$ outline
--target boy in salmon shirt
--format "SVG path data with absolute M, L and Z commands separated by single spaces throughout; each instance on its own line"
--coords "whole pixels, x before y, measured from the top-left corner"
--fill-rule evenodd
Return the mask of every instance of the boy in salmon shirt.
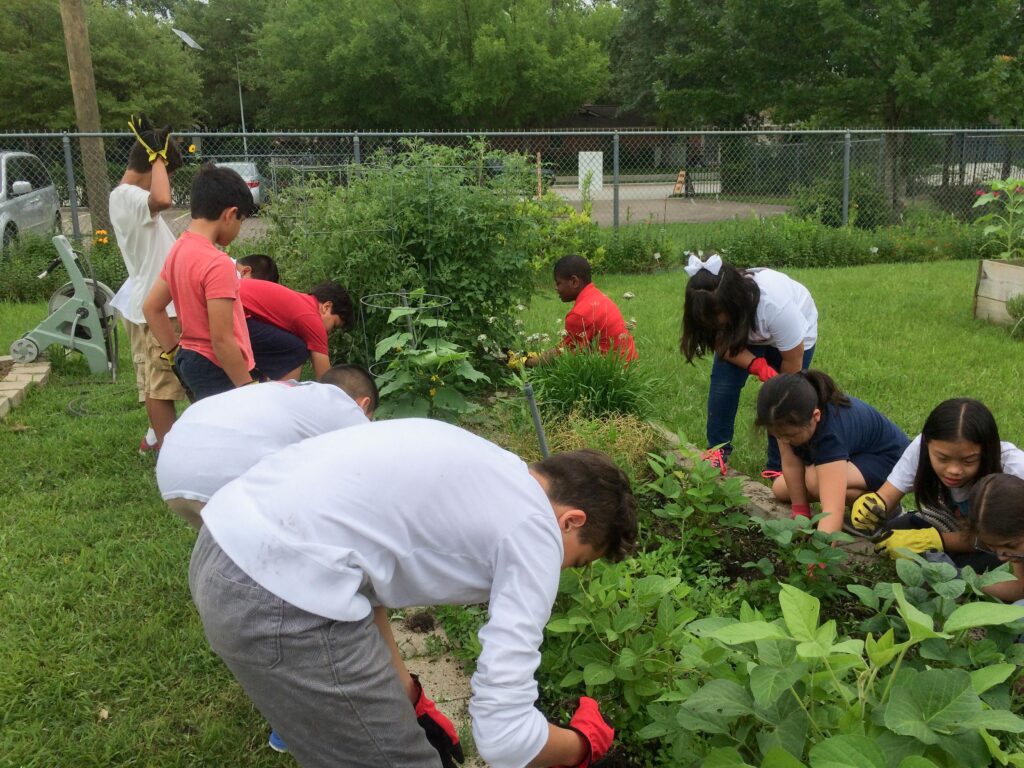
M 143 304 L 143 313 L 153 333 L 197 400 L 254 382 L 254 361 L 239 293 L 239 278 L 233 261 L 215 246 L 228 246 L 237 236 L 243 219 L 255 211 L 251 194 L 243 179 L 232 169 L 205 164 L 196 175 L 191 190 L 191 223 L 172 248 L 160 274 Z M 165 309 L 173 300 L 181 326 L 181 336 L 177 336 Z

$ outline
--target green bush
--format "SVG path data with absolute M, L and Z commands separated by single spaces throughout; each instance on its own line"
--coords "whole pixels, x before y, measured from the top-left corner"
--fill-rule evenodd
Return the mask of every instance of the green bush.
M 508 347 L 516 336 L 512 308 L 529 300 L 539 267 L 561 240 L 571 240 L 571 233 L 594 228 L 589 220 L 571 224 L 568 236 L 558 225 L 579 216 L 554 194 L 536 201 L 522 194 L 527 162 L 517 155 L 489 152 L 481 141 L 466 147 L 448 147 L 408 141 L 397 155 L 379 153 L 349 178 L 347 186 L 333 187 L 318 182 L 282 190 L 268 214 L 274 223 L 268 244 L 270 252 L 278 261 L 285 282 L 301 288 L 330 278 L 348 287 L 355 301 L 367 296 L 423 288 L 427 294 L 449 296 L 447 340 L 472 349 L 483 328 L 495 343 Z M 357 359 L 369 358 L 368 349 L 385 335 L 386 313 L 364 311 L 361 333 L 367 343 L 350 350 Z M 485 161 L 495 156 L 503 160 L 504 173 L 487 174 Z M 553 242 L 544 235 L 555 233 Z
M 585 418 L 602 416 L 606 414 L 623 413 L 646 417 L 653 413 L 653 403 L 658 383 L 647 376 L 641 362 L 625 363 L 615 351 L 605 354 L 590 350 L 565 351 L 547 364 L 532 369 L 529 378 L 534 388 L 538 402 L 543 412 L 563 415 L 573 413 Z
M 671 257 L 671 246 L 664 226 L 653 221 L 648 220 L 640 224 L 629 225 L 608 231 L 603 231 L 603 257 L 593 265 L 602 272 L 625 273 L 648 273 L 670 265 Z
M 835 228 L 807 220 L 780 216 L 761 219 L 746 226 L 723 229 L 718 248 L 725 258 L 739 267 L 762 266 L 775 268 L 849 266 L 880 263 L 919 262 L 980 258 L 982 243 L 979 229 L 957 223 L 952 217 L 920 227 L 884 227 L 871 232 L 850 228 Z
M 887 204 L 884 191 L 875 173 L 859 171 L 851 174 L 849 189 L 848 225 L 860 229 L 873 229 L 894 223 L 894 216 L 891 206 Z M 793 214 L 831 227 L 843 226 L 842 216 L 843 198 L 843 181 L 841 176 L 822 176 L 811 184 L 796 190 Z
M 58 255 L 50 239 L 24 233 L 15 246 L 0 256 L 0 300 L 25 302 L 45 301 L 69 279 L 63 266 L 56 267 L 44 280 L 37 279 L 38 274 Z M 92 266 L 96 279 L 116 291 L 128 275 L 118 249 L 111 238 L 109 244 L 86 246 L 86 253 Z M 84 274 L 89 277 L 89 272 L 83 264 Z

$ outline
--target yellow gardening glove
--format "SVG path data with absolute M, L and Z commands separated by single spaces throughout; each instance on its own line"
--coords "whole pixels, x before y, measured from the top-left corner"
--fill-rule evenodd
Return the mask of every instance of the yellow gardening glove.
M 159 356 L 162 359 L 169 365 L 174 365 L 175 357 L 176 353 L 181 346 L 177 344 L 170 350 L 161 352 Z
M 129 121 L 129 126 L 136 139 L 147 152 L 148 161 L 152 164 L 158 157 L 162 158 L 166 164 L 170 137 L 170 131 L 166 135 L 163 149 L 155 150 L 148 145 L 141 136 L 141 132 L 147 130 L 151 130 L 151 127 L 142 115 L 137 118 L 133 114 Z
M 923 529 L 906 529 L 894 530 L 890 536 L 875 545 L 876 552 L 886 551 L 892 559 L 898 559 L 903 556 L 895 550 L 902 548 L 918 553 L 933 550 L 940 552 L 944 551 L 943 543 L 939 531 L 934 528 L 927 528 Z
M 886 505 L 882 498 L 876 493 L 867 493 L 858 497 L 854 502 L 851 508 L 851 522 L 854 528 L 865 533 L 873 533 L 886 518 Z

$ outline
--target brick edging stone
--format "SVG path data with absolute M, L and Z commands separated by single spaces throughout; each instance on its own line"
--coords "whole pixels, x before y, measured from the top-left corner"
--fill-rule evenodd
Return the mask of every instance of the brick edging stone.
M 48 381 L 50 373 L 50 363 L 45 361 L 29 363 L 14 363 L 7 375 L 0 382 L 0 419 L 5 418 L 11 410 L 20 405 L 24 400 L 27 389 L 32 385 L 42 386 Z M 8 356 L 0 356 L 0 362 L 11 362 L 12 358 Z

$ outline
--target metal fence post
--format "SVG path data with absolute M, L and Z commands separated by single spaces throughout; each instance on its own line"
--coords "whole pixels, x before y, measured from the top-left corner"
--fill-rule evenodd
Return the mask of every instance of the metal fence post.
M 72 228 L 72 234 L 75 241 L 80 241 L 81 237 L 78 210 L 77 192 L 74 171 L 70 138 L 67 132 L 64 132 L 62 139 L 66 177 L 68 188 L 69 199 Z
M 613 228 L 618 229 L 619 225 L 619 196 L 620 192 L 619 167 L 619 157 L 620 151 L 619 134 L 617 131 L 613 133 Z
M 843 190 L 842 213 L 842 226 L 847 226 L 849 221 L 850 181 L 851 143 L 851 136 L 848 130 L 844 135 L 843 158 Z
M 361 161 L 360 140 L 358 134 L 353 134 L 353 159 L 355 165 L 359 165 Z

